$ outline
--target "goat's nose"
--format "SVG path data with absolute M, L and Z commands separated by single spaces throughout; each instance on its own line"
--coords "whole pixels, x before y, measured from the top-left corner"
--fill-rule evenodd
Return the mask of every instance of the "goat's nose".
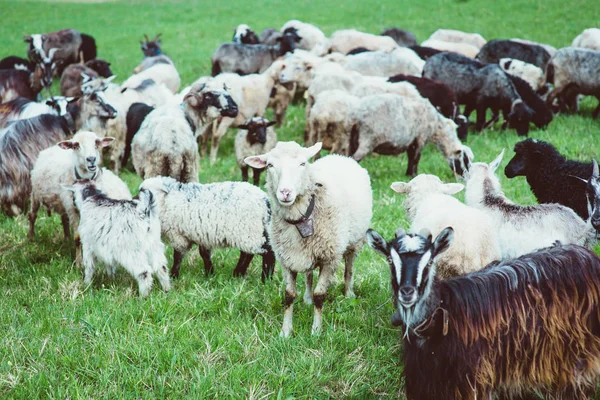
M 96 157 L 94 156 L 89 156 L 91 157 L 87 157 L 86 160 L 90 163 L 95 163 L 96 159 Z
M 409 286 L 405 286 L 400 288 L 400 292 L 401 296 L 406 298 L 408 297 L 412 297 L 414 294 L 415 290 L 413 287 Z
M 600 215 L 596 216 L 594 216 L 591 218 L 591 222 L 595 229 L 596 227 L 596 229 L 600 228 Z

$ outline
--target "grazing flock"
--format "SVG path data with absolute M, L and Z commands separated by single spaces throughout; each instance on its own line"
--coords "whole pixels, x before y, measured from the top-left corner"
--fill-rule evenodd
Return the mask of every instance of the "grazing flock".
M 600 177 L 598 163 L 567 160 L 552 144 L 532 139 L 520 141 L 503 173 L 509 178 L 524 176 L 540 204 L 528 207 L 513 203 L 504 193 L 497 174 L 504 154 L 489 163 L 475 161 L 473 151 L 465 145 L 471 112 L 476 111 L 475 131 L 485 130 L 502 117 L 502 126 L 526 137 L 532 125 L 542 129 L 552 122 L 554 114 L 577 112 L 579 99 L 587 94 L 600 100 L 600 29 L 587 29 L 564 49 L 520 39 L 486 41 L 480 34 L 440 29 L 419 46 L 413 33 L 393 27 L 378 35 L 347 29 L 327 36 L 315 26 L 292 19 L 279 30 L 266 28 L 259 36 L 246 24 L 236 28 L 231 42 L 220 44 L 211 57 L 212 76 L 204 76 L 183 89 L 174 61 L 162 52 L 160 35 L 140 41 L 143 58 L 128 79 L 116 85 L 107 61 L 96 58 L 95 38 L 73 29 L 25 36 L 27 59 L 9 55 L 0 62 L 0 210 L 9 217 L 28 213 L 31 240 L 40 206 L 61 216 L 64 238 L 76 240 L 75 262 L 83 267 L 85 284 L 91 284 L 98 262 L 112 275 L 119 264 L 138 281 L 140 297 L 148 296 L 155 274 L 163 290 L 168 292 L 187 252 L 197 244 L 207 274 L 212 273 L 211 249 L 227 247 L 241 251 L 234 275 L 244 276 L 254 255 L 262 256 L 262 282 L 271 277 L 278 259 L 285 281 L 283 337 L 291 336 L 297 274 L 306 274 L 305 302 L 314 305 L 313 334 L 322 331 L 323 305 L 340 261 L 344 261 L 345 296 L 353 296 L 353 263 L 365 242 L 388 259 L 395 310 L 391 323 L 403 326 L 405 391 L 409 399 L 465 399 L 526 396 L 536 393 L 558 398 L 586 398 L 594 393 L 600 371 L 600 258 L 590 251 L 600 233 Z M 391 189 L 405 195 L 404 206 L 411 225 L 408 233 L 400 228 L 389 241 L 370 228 L 374 207 L 369 172 L 358 163 L 369 154 L 396 155 L 407 152 L 409 182 L 392 182 Z M 235 156 L 244 182 L 252 169 L 254 185 L 246 182 L 199 183 L 199 157 L 218 163 L 220 141 L 230 128 L 236 129 Z M 289 104 L 303 92 L 306 100 L 306 123 L 302 143 L 277 141 L 276 128 L 282 125 Z M 436 145 L 461 183 L 443 183 L 437 176 L 417 173 L 422 150 L 428 142 Z M 117 174 L 130 164 L 143 181 L 135 198 Z M 55 78 L 60 78 L 60 95 L 39 101 Z M 175 250 L 169 275 L 163 239 Z M 452 196 L 465 189 L 465 203 Z M 257 187 L 266 169 L 265 191 Z M 266 109 L 273 109 L 274 121 L 265 118 Z

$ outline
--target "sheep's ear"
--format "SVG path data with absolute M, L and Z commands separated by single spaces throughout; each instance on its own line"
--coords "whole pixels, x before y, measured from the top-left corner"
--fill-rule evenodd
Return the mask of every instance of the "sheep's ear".
M 61 149 L 65 149 L 66 150 L 70 149 L 77 150 L 79 147 L 79 143 L 75 141 L 71 141 L 70 140 L 66 141 L 62 141 L 57 144 Z
M 432 257 L 434 257 L 448 249 L 451 244 L 453 240 L 454 231 L 452 227 L 447 227 L 440 232 L 433 243 Z
M 398 193 L 403 194 L 408 193 L 410 192 L 410 188 L 409 183 L 401 182 L 395 182 L 390 185 L 391 189 Z
M 317 143 L 310 147 L 305 149 L 305 153 L 307 157 L 307 159 L 309 159 L 313 157 L 317 154 L 318 154 L 322 147 L 322 142 L 317 142 Z
M 504 153 L 505 150 L 503 149 L 501 153 L 490 163 L 488 165 L 492 172 L 492 173 L 496 171 L 496 170 L 499 166 L 502 160 Z
M 106 138 L 97 139 L 96 142 L 97 147 L 101 148 L 109 146 L 115 139 L 112 137 L 104 137 Z
M 249 128 L 249 126 L 245 124 L 241 124 L 243 125 L 239 125 L 238 128 L 239 129 L 248 130 Z
M 368 243 L 371 248 L 378 252 L 387 257 L 388 255 L 388 245 L 384 238 L 376 231 L 372 229 L 369 229 L 366 234 Z
M 459 183 L 448 183 L 443 185 L 443 192 L 444 194 L 453 195 L 463 190 L 464 189 L 464 185 Z
M 65 190 L 72 191 L 70 192 L 75 192 L 75 187 L 71 185 L 67 185 L 61 184 L 59 185 Z
M 266 125 L 266 127 L 270 127 L 276 124 L 276 121 L 269 121 Z
M 245 157 L 244 161 L 247 165 L 253 168 L 261 169 L 266 167 L 267 163 L 266 161 L 267 157 L 267 154 L 262 154 L 264 155 Z
M 599 178 L 600 174 L 599 171 L 599 167 L 597 161 L 594 159 L 592 159 L 593 167 L 592 178 Z

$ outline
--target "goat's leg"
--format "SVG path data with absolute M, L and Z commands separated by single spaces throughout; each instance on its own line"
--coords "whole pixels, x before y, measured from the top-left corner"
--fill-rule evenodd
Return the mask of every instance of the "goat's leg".
M 306 278 L 305 286 L 305 292 L 303 298 L 304 302 L 309 305 L 313 304 L 313 271 L 311 270 L 305 274 Z
M 288 269 L 284 266 L 282 266 L 284 277 L 286 284 L 284 303 L 284 315 L 282 329 L 280 336 L 285 338 L 289 337 L 292 331 L 293 327 L 293 304 L 297 294 L 296 289 L 297 272 L 292 271 Z
M 476 122 L 476 131 L 481 132 L 483 129 L 485 124 L 486 112 L 486 107 L 481 106 L 483 107 L 478 106 L 476 110 L 477 115 Z
M 83 253 L 84 275 L 84 283 L 86 286 L 91 284 L 95 270 L 95 262 L 94 257 L 89 249 L 86 249 Z
M 316 287 L 313 294 L 314 310 L 314 315 L 312 329 L 312 334 L 319 334 L 322 329 L 322 308 L 327 295 L 327 290 L 329 286 L 335 270 L 335 264 L 326 264 L 321 267 Z

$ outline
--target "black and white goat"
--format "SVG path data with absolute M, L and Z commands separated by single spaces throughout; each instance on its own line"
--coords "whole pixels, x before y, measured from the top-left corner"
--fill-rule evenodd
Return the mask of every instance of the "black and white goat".
M 14 56 L 9 56 L 0 60 L 0 70 L 8 69 L 12 69 L 26 71 L 33 73 L 35 69 L 35 64 L 26 59 L 20 57 Z
M 395 312 L 391 320 L 394 325 L 404 325 L 403 372 L 407 399 L 491 399 L 495 395 L 521 399 L 533 390 L 560 399 L 587 399 L 593 397 L 600 373 L 600 306 L 597 300 L 600 296 L 600 259 L 594 253 L 576 245 L 550 247 L 515 259 L 490 264 L 483 270 L 443 281 L 438 279 L 434 259 L 452 244 L 453 228 L 445 228 L 433 241 L 428 231 L 420 235 L 397 232 L 395 238 L 388 242 L 374 230 L 367 231 L 368 244 L 387 258 L 390 270 Z
M 24 36 L 24 41 L 29 44 L 28 53 L 29 60 L 37 64 L 39 64 L 45 56 L 53 48 L 57 49 L 54 59 L 58 62 L 55 76 L 61 76 L 64 68 L 69 65 L 80 61 L 84 62 L 96 58 L 97 51 L 94 38 L 88 35 L 80 33 L 77 29 L 64 29 L 58 31 L 45 34 L 34 34 Z
M 54 96 L 42 102 L 36 102 L 22 97 L 0 104 L 0 129 L 4 128 L 11 122 L 35 117 L 44 114 L 52 114 L 61 116 L 66 114 L 67 110 L 67 104 L 73 100 L 73 98 L 58 96 Z

